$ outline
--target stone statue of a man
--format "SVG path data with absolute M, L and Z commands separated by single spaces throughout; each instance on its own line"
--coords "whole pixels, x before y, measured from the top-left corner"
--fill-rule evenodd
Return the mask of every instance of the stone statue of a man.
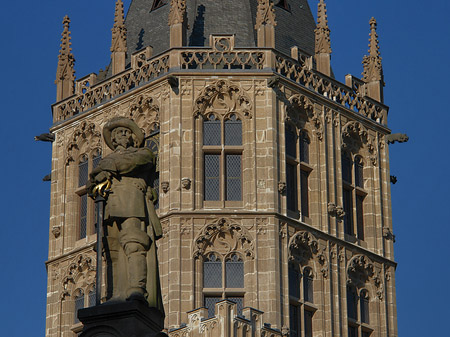
M 90 186 L 93 187 L 108 180 L 111 184 L 105 207 L 105 235 L 104 250 L 107 261 L 107 290 L 109 301 L 132 300 L 146 300 L 150 306 L 163 311 L 160 288 L 158 266 L 155 241 L 162 237 L 162 228 L 154 208 L 153 202 L 156 197 L 153 192 L 151 184 L 152 175 L 155 168 L 155 157 L 150 149 L 142 147 L 144 138 L 143 131 L 131 120 L 124 117 L 115 117 L 108 121 L 103 128 L 103 136 L 107 146 L 114 151 L 100 160 L 99 164 L 90 175 Z

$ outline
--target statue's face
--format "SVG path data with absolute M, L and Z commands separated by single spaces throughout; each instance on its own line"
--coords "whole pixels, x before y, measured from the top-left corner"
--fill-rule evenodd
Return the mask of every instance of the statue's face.
M 134 145 L 134 143 L 131 130 L 125 127 L 118 127 L 113 130 L 112 135 L 112 141 L 116 148 L 119 147 L 127 148 Z

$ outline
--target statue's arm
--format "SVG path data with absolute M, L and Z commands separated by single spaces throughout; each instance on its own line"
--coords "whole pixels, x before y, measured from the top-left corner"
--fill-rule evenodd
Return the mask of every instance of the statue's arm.
M 155 164 L 155 157 L 150 149 L 146 148 L 140 148 L 135 152 L 127 153 L 122 155 L 118 158 L 115 161 L 116 168 L 116 172 L 122 175 L 125 175 L 141 167 L 145 166 L 150 167 Z

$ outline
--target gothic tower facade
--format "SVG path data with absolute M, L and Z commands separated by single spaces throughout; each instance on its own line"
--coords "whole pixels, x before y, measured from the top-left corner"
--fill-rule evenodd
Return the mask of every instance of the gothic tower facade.
M 271 1 L 267 0 L 227 1 L 201 0 L 133 0 L 125 18 L 122 0 L 117 0 L 112 36 L 111 62 L 105 71 L 75 79 L 68 16 L 65 20 L 57 71 L 57 102 L 53 105 L 51 194 L 46 337 L 73 337 L 83 329 L 76 315 L 77 310 L 95 303 L 95 203 L 87 196 L 86 185 L 89 173 L 109 150 L 102 140 L 102 127 L 113 116 L 131 117 L 146 134 L 146 143 L 158 156 L 158 175 L 153 184 L 159 195 L 157 206 L 164 236 L 158 242 L 159 270 L 166 316 L 165 327 L 169 336 L 217 336 L 366 337 L 397 336 L 397 325 L 390 186 L 387 115 L 388 108 L 383 101 L 383 76 L 375 19 L 369 21 L 369 54 L 363 60 L 364 70 L 362 80 L 347 74 L 344 84 L 334 79 L 330 62 L 331 46 L 325 1 L 319 0 L 317 24 L 306 0 Z

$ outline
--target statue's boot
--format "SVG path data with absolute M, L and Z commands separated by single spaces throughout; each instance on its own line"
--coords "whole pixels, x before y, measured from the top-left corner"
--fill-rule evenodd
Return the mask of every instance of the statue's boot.
M 127 291 L 127 300 L 146 300 L 146 292 L 147 270 L 146 255 L 146 251 L 139 251 L 134 253 L 133 253 L 128 256 L 128 273 L 129 287 Z
M 119 240 L 122 246 L 128 261 L 128 278 L 127 299 L 131 299 L 133 298 L 145 300 L 147 275 L 147 266 L 146 255 L 151 243 L 149 236 L 141 228 L 141 221 L 136 218 L 129 218 L 122 223 Z

